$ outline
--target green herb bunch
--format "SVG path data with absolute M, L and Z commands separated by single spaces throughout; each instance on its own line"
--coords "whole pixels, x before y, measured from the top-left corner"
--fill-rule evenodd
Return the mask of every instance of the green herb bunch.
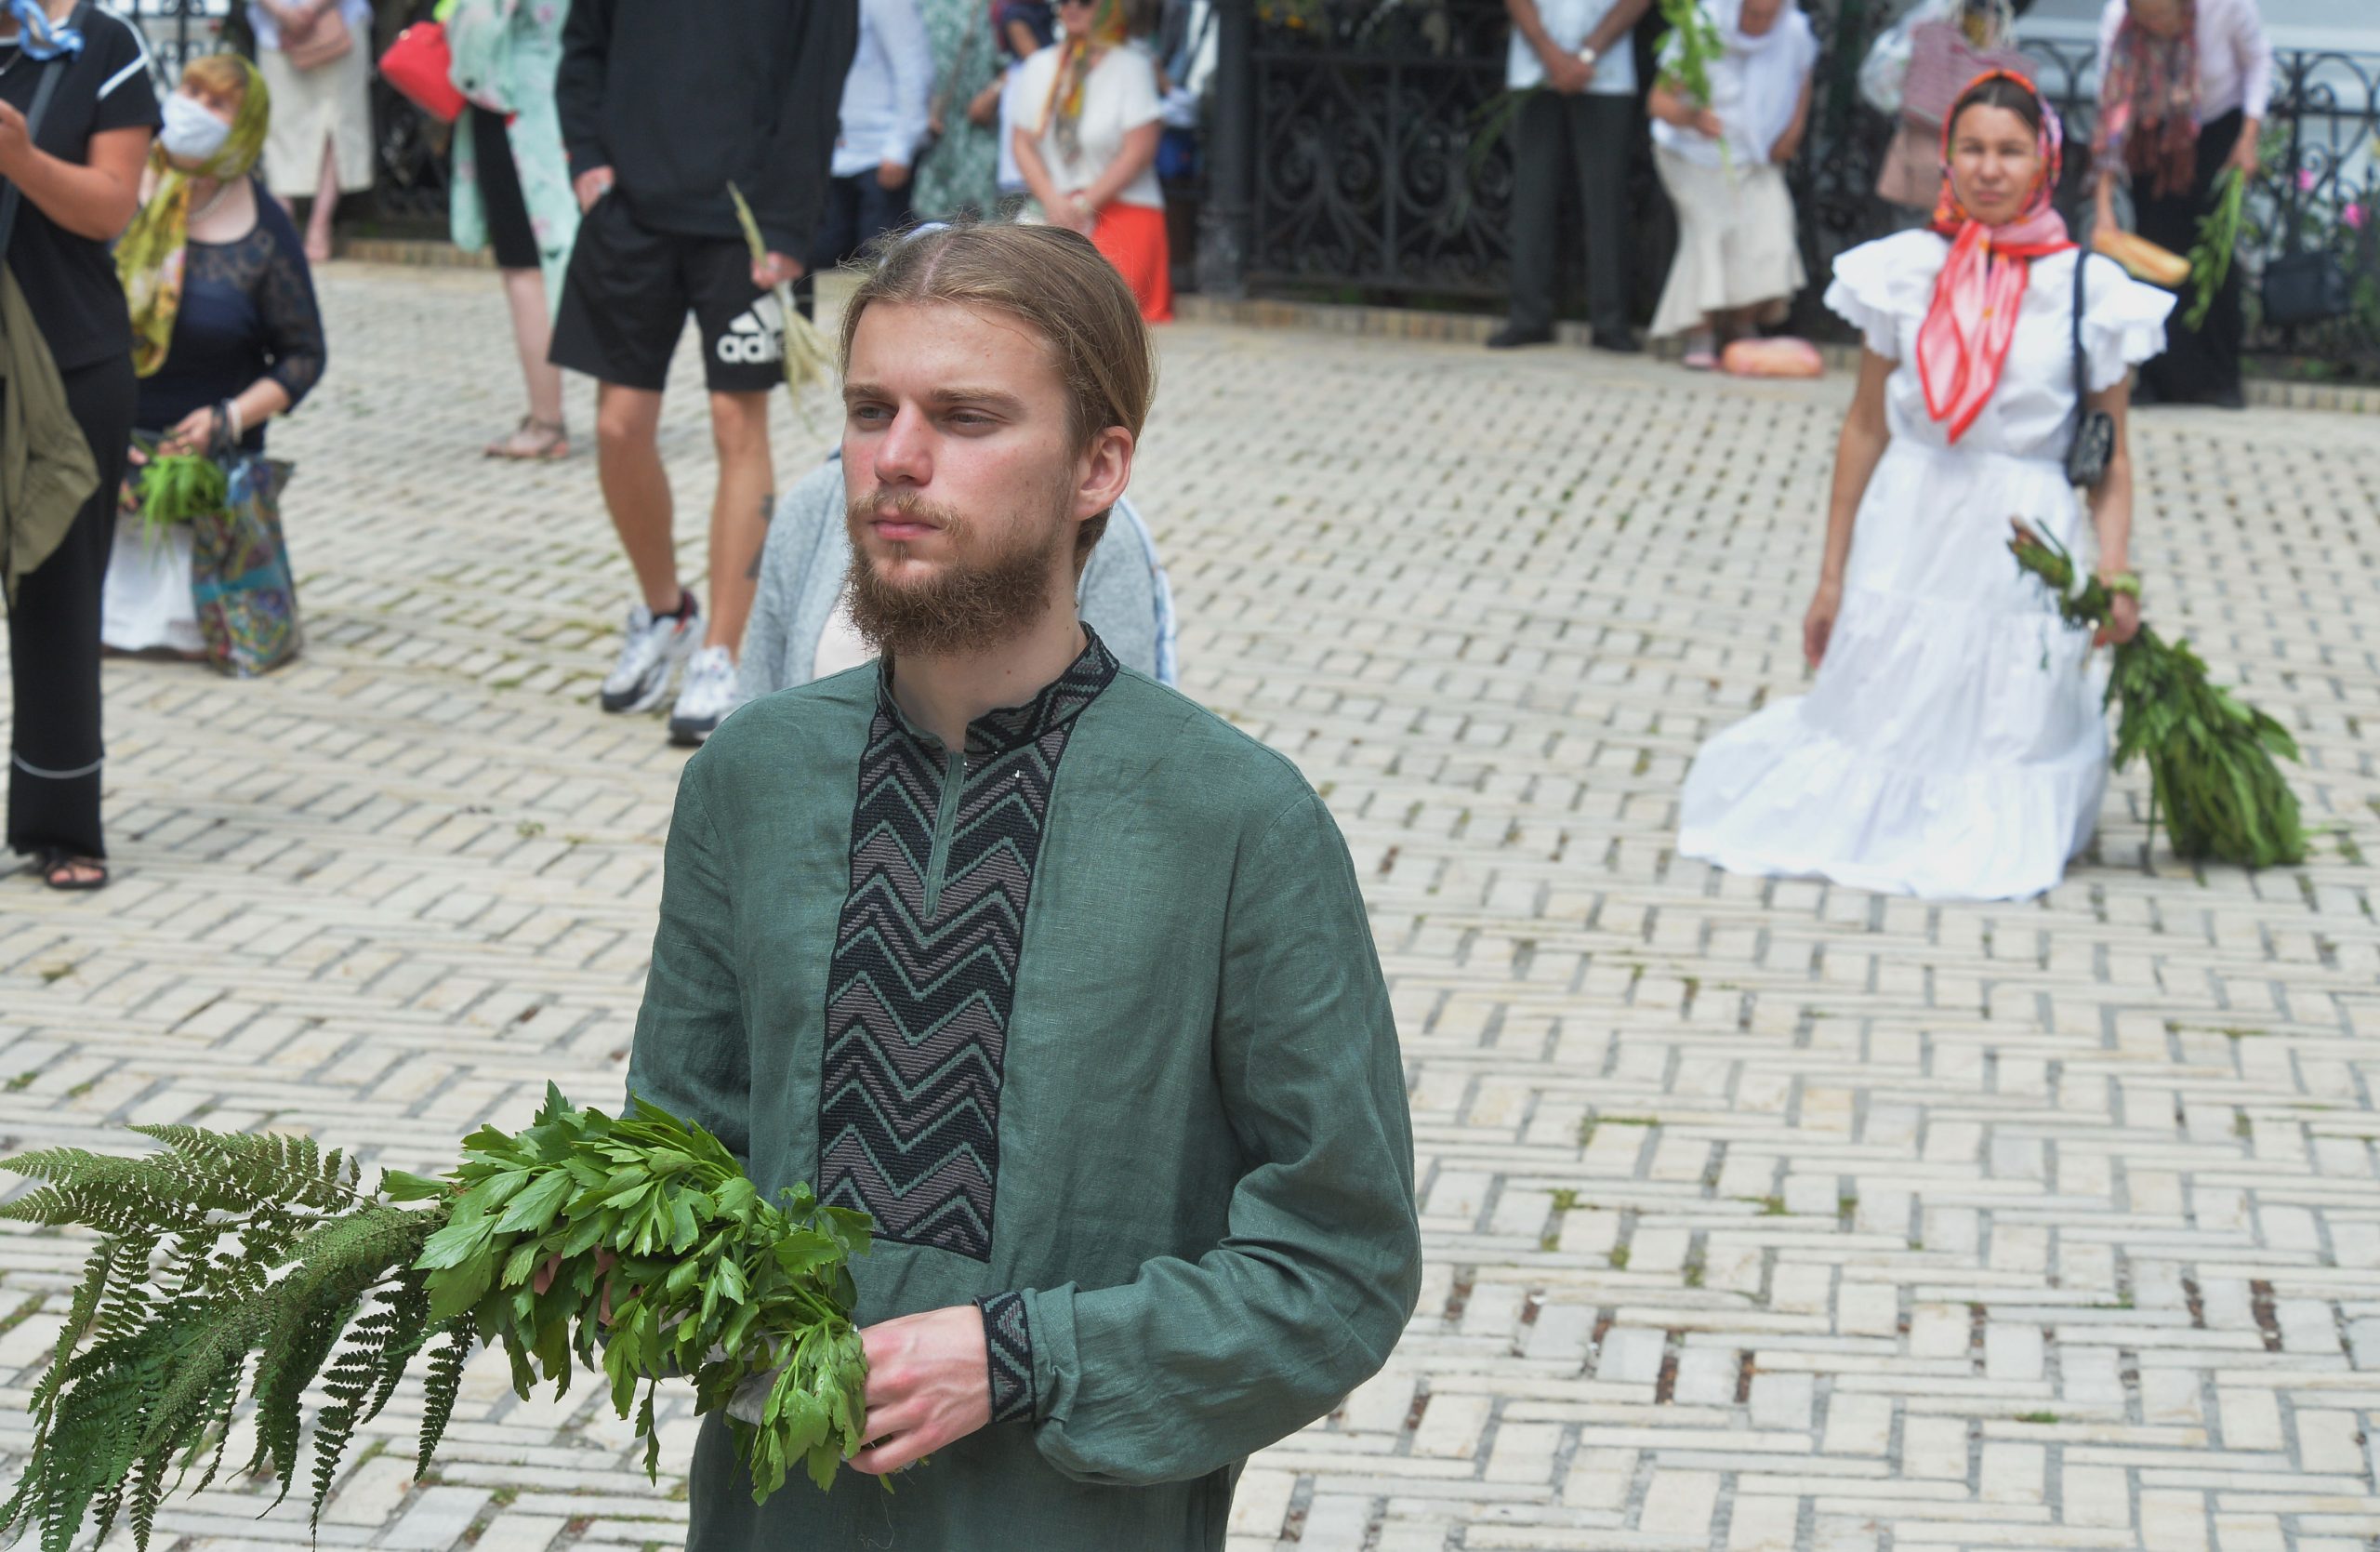
M 804 1187 L 766 1203 L 717 1137 L 641 1100 L 620 1119 L 572 1106 L 550 1086 L 546 1106 L 520 1134 L 485 1127 L 467 1140 L 464 1164 L 443 1181 L 390 1172 L 369 1192 L 353 1160 L 305 1138 L 218 1134 L 176 1125 L 136 1128 L 165 1148 L 130 1160 L 59 1147 L 7 1160 L 4 1167 L 46 1183 L 0 1211 L 0 1218 L 99 1232 L 49 1363 L 32 1398 L 33 1440 L 15 1492 L 0 1508 L 0 1534 L 38 1523 L 43 1552 L 64 1552 L 91 1519 L 101 1541 L 124 1517 L 145 1549 L 161 1500 L 199 1469 L 198 1492 L 217 1478 L 244 1392 L 256 1408 L 256 1449 L 241 1470 L 275 1472 L 284 1498 L 297 1479 L 307 1394 L 320 1379 L 311 1478 L 316 1519 L 354 1433 L 379 1413 L 416 1359 L 428 1352 L 416 1470 L 426 1468 L 451 1418 L 467 1359 L 480 1339 L 503 1346 L 522 1396 L 542 1377 L 564 1393 L 577 1364 L 602 1369 L 623 1418 L 643 1383 L 636 1426 L 656 1471 L 654 1382 L 690 1373 L 701 1413 L 723 1410 L 738 1384 L 780 1366 L 760 1426 L 729 1424 L 760 1500 L 777 1490 L 797 1460 L 823 1489 L 861 1440 L 866 1373 L 847 1261 L 870 1246 L 866 1215 L 819 1205 Z
M 2199 220 L 2196 241 L 2188 254 L 2191 301 L 2182 322 L 2192 331 L 2203 326 L 2216 294 L 2228 275 L 2240 240 L 2248 181 L 2236 165 L 2226 166 L 2215 180 L 2213 207 Z
M 1716 25 L 1695 0 L 1659 0 L 1659 13 L 1674 36 L 1665 42 L 1659 78 L 1704 108 L 1711 106 L 1712 87 L 1709 73 L 1710 63 L 1723 54 L 1725 46 Z
M 139 471 L 139 487 L 144 531 L 152 537 L 167 525 L 223 511 L 229 501 L 229 478 L 224 470 L 211 458 L 196 453 L 165 453 L 152 450 Z
M 2253 868 L 2302 861 L 2305 844 L 2296 801 L 2274 758 L 2299 759 L 2298 748 L 2283 725 L 2210 682 L 2204 662 L 2181 640 L 2168 644 L 2144 625 L 2130 641 L 2115 646 L 2107 698 L 2120 710 L 2112 763 L 2120 769 L 2136 756 L 2146 759 L 2151 780 L 2151 838 L 2161 811 L 2177 856 L 2208 857 Z M 2096 629 L 2107 623 L 2114 596 L 2107 582 L 2093 576 L 2077 590 L 2072 557 L 2063 547 L 2019 524 L 2010 548 L 2020 568 L 2039 577 L 2056 595 L 2061 616 L 2070 625 Z

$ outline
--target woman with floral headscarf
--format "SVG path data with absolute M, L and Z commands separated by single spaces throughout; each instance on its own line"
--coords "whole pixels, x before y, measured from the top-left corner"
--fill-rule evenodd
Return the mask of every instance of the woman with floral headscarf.
M 2107 0 L 2100 29 L 2100 107 L 2093 144 L 2097 220 L 2104 229 L 2116 226 L 2113 195 L 2118 180 L 2128 183 L 2139 235 L 2178 254 L 2196 244 L 2200 220 L 2215 207 L 2215 181 L 2228 167 L 2252 178 L 2271 86 L 2272 55 L 2254 0 Z M 2165 353 L 2143 366 L 2141 400 L 2241 405 L 2241 352 L 2244 333 L 2240 269 L 2234 264 L 2198 329 L 2175 320 Z
M 1866 345 L 1858 388 L 1840 439 L 1819 577 L 1803 626 L 1803 652 L 1818 677 L 1808 696 L 1778 701 L 1707 741 L 1687 775 L 1681 803 L 1680 854 L 1753 874 L 1818 874 L 1853 887 L 1936 897 L 2018 898 L 2052 888 L 2096 829 L 2109 745 L 2085 637 L 2069 630 L 2005 550 L 2016 517 L 2135 590 L 2118 600 L 2115 638 L 2137 630 L 2136 585 L 2127 575 L 2132 483 L 2123 431 L 2129 368 L 2160 350 L 2172 298 L 2098 259 L 2083 271 L 2080 326 L 2088 403 L 2076 403 L 2074 267 L 2085 260 L 2050 204 L 2061 152 L 2058 120 L 2028 80 L 1995 71 L 1962 92 L 1945 129 L 1945 189 L 1931 227 L 1855 247 L 1839 258 L 1826 303 L 1861 330 Z M 2064 459 L 2081 411 L 2113 417 L 2115 449 L 2086 506 L 2068 482 Z
M 1042 219 L 1088 235 L 1130 285 L 1145 320 L 1163 323 L 1172 317 L 1170 245 L 1165 226 L 1163 196 L 1155 166 L 1162 108 L 1154 62 L 1146 52 L 1129 45 L 1129 21 L 1122 0 L 1058 0 L 1060 41 L 1025 61 L 1015 90 L 1025 113 L 1012 134 L 1017 162 Z
M 165 126 L 150 160 L 142 206 L 116 247 L 116 264 L 131 312 L 139 395 L 134 425 L 169 452 L 262 454 L 266 422 L 298 404 L 320 378 L 325 361 L 323 326 L 302 244 L 293 223 L 255 174 L 271 118 L 269 92 L 256 66 L 237 55 L 218 54 L 192 60 L 165 108 Z M 139 517 L 121 516 L 108 577 L 103 639 L 120 651 L 161 647 L 195 654 L 202 646 L 189 592 L 190 539 L 179 525 L 155 543 L 144 537 Z M 180 582 L 160 582 L 161 566 Z

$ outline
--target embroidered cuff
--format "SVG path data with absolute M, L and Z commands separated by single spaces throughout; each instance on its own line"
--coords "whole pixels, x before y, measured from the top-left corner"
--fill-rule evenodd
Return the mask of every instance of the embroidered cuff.
M 1012 1292 L 977 1299 L 985 1325 L 989 1374 L 990 1421 L 994 1424 L 1031 1420 L 1034 1414 L 1033 1358 L 1027 1309 L 1022 1294 Z

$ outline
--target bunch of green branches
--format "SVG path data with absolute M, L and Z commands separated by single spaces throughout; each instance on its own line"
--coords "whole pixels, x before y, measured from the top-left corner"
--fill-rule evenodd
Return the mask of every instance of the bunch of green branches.
M 2298 748 L 2283 725 L 2210 682 L 2205 665 L 2182 639 L 2168 644 L 2144 624 L 2130 641 L 2117 644 L 2106 698 L 2120 710 L 2112 762 L 2120 770 L 2136 756 L 2146 759 L 2151 780 L 2150 839 L 2162 813 L 2177 856 L 2208 857 L 2252 868 L 2299 862 L 2306 852 L 2297 803 L 2274 759 L 2299 759 Z M 2134 590 L 2093 576 L 2076 588 L 2073 559 L 2062 546 L 2018 523 L 2009 547 L 2020 567 L 2042 580 L 2054 592 L 2061 617 L 2071 626 L 2096 629 L 2108 623 L 2115 592 Z
M 1696 0 L 1657 0 L 1660 16 L 1674 35 L 1664 42 L 1660 79 L 1703 107 L 1710 107 L 1712 94 L 1708 67 L 1724 52 L 1725 44 L 1716 26 Z M 1668 54 L 1674 47 L 1674 58 Z
M 2199 220 L 2196 240 L 2188 253 L 2191 301 L 2182 322 L 2193 331 L 2203 325 L 2217 293 L 2229 273 L 2239 244 L 2249 181 L 2235 164 L 2225 167 L 2215 179 L 2214 206 Z
M 654 1382 L 691 1373 L 700 1412 L 722 1411 L 745 1379 L 777 1370 L 761 1426 L 729 1425 L 760 1500 L 779 1488 L 797 1461 L 822 1489 L 861 1440 L 866 1373 L 848 1261 L 870 1247 L 866 1214 L 820 1206 L 804 1187 L 767 1203 L 717 1138 L 641 1100 L 619 1119 L 574 1107 L 550 1086 L 545 1107 L 520 1134 L 485 1127 L 467 1140 L 462 1166 L 438 1181 L 391 1171 L 369 1191 L 353 1159 L 301 1137 L 216 1134 L 187 1126 L 141 1127 L 165 1151 L 128 1159 L 56 1147 L 5 1161 L 5 1168 L 47 1183 L 0 1211 L 0 1218 L 100 1232 L 33 1402 L 33 1440 L 15 1492 L 0 1508 L 0 1534 L 38 1523 L 43 1552 L 64 1552 L 91 1519 L 101 1541 L 124 1517 L 145 1550 L 162 1498 L 203 1466 L 196 1492 L 219 1473 L 244 1389 L 255 1407 L 256 1447 L 244 1471 L 273 1470 L 284 1499 L 297 1479 L 306 1394 L 321 1377 L 311 1482 L 316 1521 L 353 1434 L 378 1414 L 416 1357 L 429 1352 L 416 1470 L 426 1468 L 451 1418 L 467 1359 L 479 1340 L 503 1346 L 522 1397 L 542 1377 L 564 1394 L 578 1365 L 602 1370 L 623 1418 L 643 1384 L 635 1423 L 655 1472 Z
M 781 283 L 772 286 L 782 320 L 783 363 L 791 400 L 807 423 L 809 414 L 802 393 L 810 384 L 829 382 L 834 375 L 834 354 L 814 325 L 796 309 L 790 286 Z M 733 180 L 727 189 L 753 262 L 757 266 L 766 261 L 769 249 L 747 202 Z
M 139 489 L 144 534 L 153 539 L 168 525 L 224 511 L 229 499 L 229 475 L 214 459 L 198 453 L 165 453 L 152 447 L 139 468 Z

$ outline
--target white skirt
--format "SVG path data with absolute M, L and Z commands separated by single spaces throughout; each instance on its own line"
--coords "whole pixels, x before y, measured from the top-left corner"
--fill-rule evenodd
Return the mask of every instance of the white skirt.
M 1840 615 L 1811 693 L 1775 703 L 1712 737 L 1698 753 L 1682 791 L 1679 853 L 1743 873 L 1822 876 L 1852 887 L 1942 898 L 2025 898 L 2056 885 L 2068 859 L 2091 841 L 2107 777 L 2108 736 L 2088 633 L 2065 627 L 2042 590 L 2005 552 L 2010 515 L 2021 515 L 2090 564 L 2094 547 L 2081 506 L 2054 461 L 1955 451 L 1895 439 L 1878 465 L 1858 515 Z
M 280 48 L 258 48 L 257 61 L 271 95 L 271 115 L 262 166 L 271 193 L 284 200 L 314 195 L 319 184 L 325 140 L 334 146 L 338 189 L 345 193 L 369 189 L 373 183 L 373 142 L 369 94 L 373 67 L 372 38 L 360 34 L 346 56 L 311 71 L 298 71 Z
M 1710 312 L 1756 306 L 1756 321 L 1765 325 L 1779 322 L 1808 277 L 1796 241 L 1793 207 L 1781 169 L 1770 164 L 1749 165 L 1739 159 L 1731 169 L 1703 166 L 1663 146 L 1655 145 L 1656 169 L 1678 214 L 1678 245 L 1649 333 L 1655 338 L 1699 330 Z

